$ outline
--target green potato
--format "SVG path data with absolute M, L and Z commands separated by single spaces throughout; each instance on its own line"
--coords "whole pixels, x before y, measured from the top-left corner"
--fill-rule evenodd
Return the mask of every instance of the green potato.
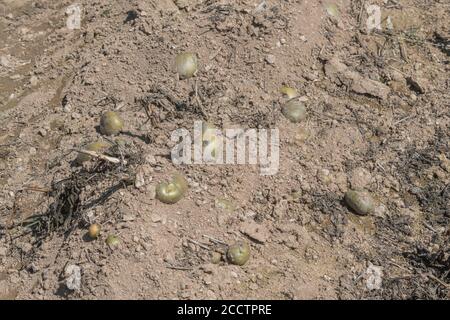
M 120 241 L 118 237 L 114 235 L 109 235 L 106 240 L 106 243 L 111 247 L 117 246 L 118 245 Z
M 192 77 L 196 74 L 198 67 L 198 61 L 197 56 L 193 53 L 182 53 L 177 55 L 176 60 L 176 66 L 177 72 L 179 75 L 180 79 L 187 79 Z
M 88 232 L 89 236 L 91 239 L 95 239 L 99 237 L 101 229 L 101 227 L 100 225 L 95 223 L 95 224 L 90 225 Z
M 100 122 L 100 126 L 102 133 L 109 136 L 110 135 L 114 135 L 119 133 L 123 130 L 124 123 L 121 117 L 115 112 L 111 111 L 106 111 L 102 116 Z
M 293 88 L 285 86 L 283 86 L 280 90 L 281 93 L 286 96 L 290 99 L 297 97 L 298 95 L 297 91 Z
M 228 247 L 227 253 L 227 258 L 230 263 L 241 266 L 243 265 L 249 260 L 250 256 L 250 248 L 248 244 L 244 242 L 238 242 Z
M 156 188 L 156 198 L 162 202 L 168 204 L 173 204 L 177 202 L 182 199 L 184 195 L 188 188 L 188 184 L 186 179 L 180 174 L 175 174 L 172 179 L 169 183 L 165 182 L 160 183 Z
M 367 215 L 373 212 L 374 208 L 374 201 L 371 195 L 367 191 L 359 190 L 350 190 L 346 192 L 344 199 L 347 205 L 356 213 L 360 215 Z
M 188 183 L 185 177 L 178 173 L 177 173 L 173 175 L 172 182 L 177 185 L 180 190 L 183 194 L 188 190 Z
M 288 101 L 282 108 L 282 114 L 289 120 L 294 123 L 297 123 L 305 119 L 307 114 L 306 108 L 305 104 L 295 99 Z

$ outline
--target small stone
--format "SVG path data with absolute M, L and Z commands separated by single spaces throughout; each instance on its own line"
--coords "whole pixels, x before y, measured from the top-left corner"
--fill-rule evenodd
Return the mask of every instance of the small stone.
M 79 266 L 75 265 L 70 265 L 65 269 L 66 281 L 66 285 L 69 290 L 80 290 L 81 288 L 81 269 Z
M 160 217 L 158 214 L 152 214 L 151 216 L 151 220 L 153 223 L 157 223 L 162 221 L 161 215 Z
M 75 119 L 79 119 L 81 118 L 81 114 L 74 112 L 71 114 L 72 119 L 77 120 Z
M 47 131 L 43 128 L 41 128 L 40 130 L 39 128 L 38 134 L 42 136 L 43 137 L 45 137 L 47 135 Z
M 369 261 L 369 265 L 365 273 L 366 279 L 366 285 L 367 289 L 372 290 L 379 290 L 382 288 L 383 268 L 380 266 L 376 266 L 372 264 Z
M 141 166 L 139 169 L 138 167 L 135 178 L 135 182 L 134 184 L 137 189 L 141 189 L 144 185 L 145 187 L 145 173 Z
M 132 215 L 123 215 L 123 221 L 126 222 L 130 222 L 135 220 L 135 217 Z
M 376 206 L 373 212 L 374 216 L 380 217 L 384 217 L 386 215 L 387 209 L 385 205 L 383 204 L 379 204 L 381 205 Z
M 257 215 L 258 214 L 254 211 L 250 210 L 249 212 L 248 210 L 245 214 L 246 218 L 250 219 L 254 219 Z
M 203 280 L 204 284 L 207 285 L 211 285 L 212 283 L 212 277 L 210 276 L 205 276 Z
M 213 252 L 211 255 L 211 263 L 215 264 L 219 264 L 221 262 L 222 258 L 222 254 L 218 252 Z
M 32 263 L 29 267 L 29 271 L 32 273 L 36 273 L 36 272 L 40 271 L 40 267 L 34 263 Z
M 265 60 L 268 64 L 272 65 L 275 64 L 276 59 L 274 55 L 270 54 L 266 56 Z
M 308 73 L 303 74 L 303 76 L 306 80 L 311 81 L 316 81 L 318 78 L 318 74 L 316 73 L 306 72 Z
M 7 252 L 7 249 L 4 247 L 0 247 L 0 257 L 5 256 L 6 256 Z
M 330 184 L 333 181 L 332 176 L 329 170 L 327 169 L 319 169 L 317 172 L 317 179 L 322 183 L 326 185 Z
M 12 62 L 11 61 L 10 56 L 0 56 L 0 66 L 2 66 L 6 68 L 12 68 L 14 66 Z
M 404 76 L 403 75 L 401 72 L 395 70 L 391 70 L 390 75 L 392 79 L 392 80 L 403 83 L 405 80 Z
M 66 103 L 65 105 L 64 103 L 63 110 L 64 112 L 68 113 L 72 111 L 72 107 L 70 103 Z
M 38 78 L 36 76 L 32 76 L 30 79 L 30 82 L 31 86 L 35 87 L 36 86 L 38 85 Z
M 26 242 L 22 243 L 19 243 L 18 245 L 23 252 L 27 253 L 32 251 L 33 247 L 34 246 L 30 243 Z

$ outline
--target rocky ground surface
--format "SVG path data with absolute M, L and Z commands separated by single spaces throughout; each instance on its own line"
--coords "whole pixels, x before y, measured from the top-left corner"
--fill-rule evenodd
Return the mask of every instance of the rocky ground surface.
M 448 299 L 450 295 L 450 186 L 450 63 L 450 6 L 447 0 L 338 0 L 334 1 L 290 0 L 173 0 L 78 0 L 81 16 L 80 30 L 67 27 L 72 1 L 1 0 L 0 13 L 0 299 Z M 207 121 L 218 128 L 279 128 L 280 165 L 277 175 L 261 176 L 258 165 L 174 165 L 168 155 L 175 143 L 169 138 L 176 128 L 192 129 L 195 121 Z M 154 196 L 157 185 L 177 172 L 188 179 L 189 188 L 181 201 L 165 205 Z M 296 89 L 307 110 L 307 118 L 293 124 L 280 112 L 286 100 L 279 91 L 285 85 Z M 174 65 L 175 57 L 181 52 L 195 52 L 200 66 L 194 78 L 179 80 Z M 81 166 L 77 164 L 78 150 L 99 139 L 112 145 L 104 154 L 119 160 L 92 159 Z M 356 214 L 343 199 L 348 190 L 365 190 L 373 199 L 373 207 L 367 215 Z M 105 137 L 99 128 L 101 114 L 114 109 L 124 120 L 125 127 L 117 136 Z M 228 245 L 240 240 L 250 244 L 251 257 L 244 266 L 233 265 L 224 257 Z M 381 10 L 380 29 L 367 30 L 368 5 L 378 5 Z M 93 222 L 101 226 L 100 236 L 92 241 L 86 233 Z M 118 243 L 105 243 L 113 234 Z

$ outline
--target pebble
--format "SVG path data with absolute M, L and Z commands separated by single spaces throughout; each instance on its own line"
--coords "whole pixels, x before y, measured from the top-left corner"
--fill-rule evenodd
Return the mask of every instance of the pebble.
M 72 111 L 72 107 L 70 103 L 66 103 L 65 105 L 64 103 L 63 110 L 64 112 L 68 113 Z
M 38 85 L 38 78 L 36 76 L 32 76 L 30 79 L 30 82 L 31 86 L 35 87 L 36 86 Z
M 123 217 L 123 221 L 126 222 L 130 222 L 135 220 L 135 217 L 131 215 L 124 215 Z
M 32 147 L 29 149 L 29 150 L 30 155 L 35 155 L 37 152 L 36 148 Z
M 212 283 L 212 277 L 210 276 L 205 276 L 203 280 L 204 284 L 207 285 L 211 285 Z
M 374 216 L 380 217 L 384 217 L 386 215 L 387 209 L 385 205 L 383 204 L 381 204 L 376 207 L 375 208 L 373 214 L 374 212 Z
M 47 131 L 43 128 L 42 128 L 38 130 L 38 134 L 42 136 L 43 137 L 45 137 L 47 135 Z
M 143 170 L 140 167 L 137 171 L 135 179 L 135 183 L 134 184 L 137 189 L 139 189 L 145 186 L 145 179 Z
M 320 182 L 326 185 L 330 184 L 333 181 L 332 176 L 329 170 L 327 169 L 319 169 L 317 172 L 317 177 Z
M 270 54 L 266 56 L 265 60 L 268 64 L 272 65 L 275 64 L 276 59 L 274 55 Z
M 70 265 L 65 269 L 66 281 L 66 285 L 68 289 L 73 290 L 80 290 L 81 288 L 81 269 L 79 266 L 75 265 Z M 44 281 L 44 289 L 48 290 L 45 286 L 46 281 L 45 283 Z
M 310 81 L 314 81 L 318 79 L 318 74 L 316 73 L 306 72 L 308 73 L 303 74 L 303 76 L 306 80 Z
M 81 114 L 74 112 L 71 114 L 72 119 L 80 119 L 81 118 Z
M 160 217 L 158 214 L 152 214 L 151 216 L 151 220 L 153 223 L 157 223 L 162 221 L 161 215 Z

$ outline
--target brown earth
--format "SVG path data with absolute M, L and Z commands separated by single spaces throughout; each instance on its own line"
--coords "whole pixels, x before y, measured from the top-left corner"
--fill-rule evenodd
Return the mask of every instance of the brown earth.
M 383 1 L 343 0 L 335 1 L 340 13 L 332 17 L 324 7 L 333 1 L 157 0 L 77 1 L 83 7 L 81 30 L 67 30 L 65 11 L 72 1 L 1 0 L 0 11 L 0 299 L 448 299 L 450 282 L 450 170 L 449 127 L 450 7 L 447 0 L 419 1 L 411 0 Z M 273 128 L 280 129 L 280 169 L 275 176 L 261 176 L 257 165 L 174 165 L 168 156 L 174 144 L 169 137 L 176 128 L 192 129 L 195 120 L 206 120 L 218 127 Z M 74 164 L 78 148 L 103 138 L 98 129 L 100 115 L 107 110 L 118 110 L 125 121 L 125 129 L 118 137 L 121 142 L 108 153 L 128 160 L 126 165 L 93 160 L 81 167 Z M 155 184 L 168 179 L 175 172 L 182 172 L 189 180 L 189 190 L 182 200 L 170 206 L 155 199 Z M 295 87 L 307 105 L 308 119 L 294 125 L 281 115 L 281 86 Z M 251 259 L 242 268 L 224 261 L 213 264 L 210 255 L 241 239 L 251 244 Z M 355 215 L 343 202 L 345 192 L 351 188 L 364 188 L 376 198 L 376 210 L 367 216 Z M 175 55 L 186 50 L 198 54 L 199 70 L 194 79 L 178 80 L 174 67 Z M 365 4 L 378 4 L 382 11 L 382 31 L 367 32 Z M 78 291 L 67 288 L 66 269 L 72 264 L 81 267 L 81 286 Z M 85 236 L 90 223 L 97 222 L 103 227 L 99 239 L 91 241 Z M 113 249 L 104 242 L 110 233 L 118 236 L 120 244 Z M 383 280 L 380 287 L 370 285 L 377 279 Z M 386 28 L 389 16 L 394 29 Z

